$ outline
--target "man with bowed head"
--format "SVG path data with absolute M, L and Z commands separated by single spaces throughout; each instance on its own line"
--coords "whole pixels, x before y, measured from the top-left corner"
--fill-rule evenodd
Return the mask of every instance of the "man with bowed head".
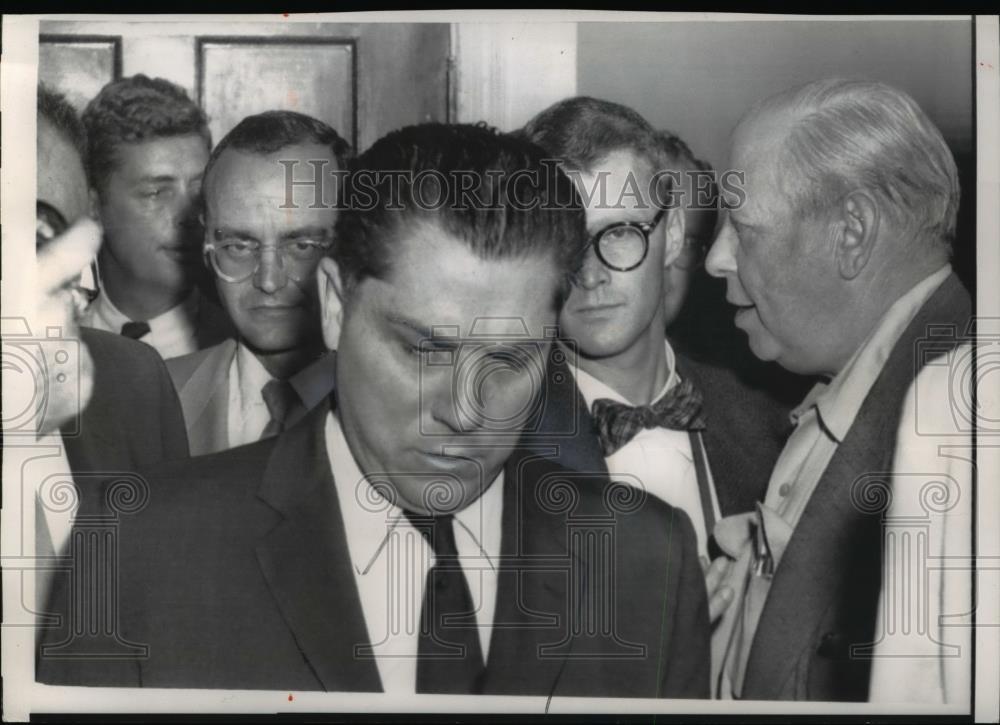
M 583 250 L 584 211 L 570 181 L 560 172 L 552 185 L 531 182 L 543 172 L 545 153 L 532 144 L 481 126 L 426 124 L 388 134 L 352 163 L 352 178 L 379 179 L 355 205 L 351 188 L 337 222 L 334 244 L 317 272 L 324 343 L 337 351 L 335 392 L 326 403 L 275 438 L 149 471 L 149 505 L 121 524 L 120 633 L 128 641 L 150 643 L 148 659 L 54 663 L 65 680 L 110 685 L 420 693 L 667 697 L 705 697 L 708 693 L 708 618 L 704 583 L 689 519 L 656 499 L 602 477 L 582 476 L 531 448 L 532 412 L 546 382 L 534 373 L 545 368 L 560 307 Z M 435 171 L 444 204 L 417 204 L 412 180 Z M 481 180 L 476 203 L 468 203 L 467 179 Z M 609 547 L 595 552 L 583 544 L 596 539 Z

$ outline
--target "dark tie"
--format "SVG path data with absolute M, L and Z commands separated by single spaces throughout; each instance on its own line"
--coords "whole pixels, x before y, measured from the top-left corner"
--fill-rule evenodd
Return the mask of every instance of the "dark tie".
M 481 693 L 485 671 L 476 618 L 468 585 L 461 568 L 455 541 L 452 515 L 423 516 L 406 512 L 406 517 L 431 545 L 435 556 L 435 563 L 427 573 L 421 614 L 418 650 L 416 693 L 475 694 Z
M 131 321 L 123 324 L 120 334 L 131 339 L 138 340 L 150 332 L 150 325 L 146 322 L 139 322 Z
M 700 416 L 702 405 L 702 395 L 689 380 L 682 380 L 652 405 L 634 407 L 605 398 L 595 400 L 591 412 L 601 444 L 604 456 L 608 457 L 625 445 L 642 430 L 659 427 L 677 430 L 697 430 L 706 427 Z
M 271 379 L 262 389 L 262 396 L 271 417 L 262 433 L 261 438 L 267 438 L 278 434 L 284 430 L 290 414 L 300 401 L 292 385 L 286 380 Z

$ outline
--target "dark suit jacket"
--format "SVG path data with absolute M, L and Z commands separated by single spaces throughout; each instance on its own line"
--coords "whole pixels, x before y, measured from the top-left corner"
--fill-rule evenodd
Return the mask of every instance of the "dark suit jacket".
M 72 432 L 68 424 L 62 431 L 67 458 L 74 473 L 87 474 L 111 471 L 136 471 L 140 468 L 164 460 L 188 457 L 188 446 L 180 404 L 163 361 L 152 347 L 112 333 L 83 327 L 79 338 L 87 345 L 94 362 L 94 385 L 91 400 L 81 414 L 78 432 Z
M 790 429 L 788 409 L 763 392 L 749 387 L 732 371 L 703 363 L 676 352 L 677 371 L 682 378 L 690 379 L 702 392 L 704 400 L 702 415 L 706 423 L 703 439 L 722 515 L 726 516 L 750 510 L 765 493 L 771 472 Z M 537 447 L 557 446 L 559 464 L 573 470 L 607 473 L 607 468 L 586 402 L 561 357 L 555 357 L 548 370 L 547 396 L 537 434 L 530 438 Z
M 62 684 L 350 691 L 380 691 L 381 685 L 375 662 L 356 658 L 355 647 L 369 642 L 326 450 L 324 426 L 329 407 L 325 404 L 277 438 L 149 471 L 149 503 L 141 512 L 121 517 L 119 548 L 121 562 L 118 630 L 123 641 L 148 645 L 148 657 L 126 661 L 40 659 L 39 681 Z M 499 694 L 705 697 L 708 693 L 708 628 L 705 589 L 696 554 L 693 530 L 685 515 L 650 497 L 637 506 L 628 505 L 630 491 L 566 471 L 543 457 L 519 449 L 506 466 L 498 598 L 484 691 Z M 578 614 L 607 582 L 613 562 L 613 631 L 589 631 Z M 595 539 L 614 547 L 612 559 L 602 560 L 586 548 Z M 66 612 L 65 589 L 55 595 L 53 607 Z M 66 638 L 66 630 L 49 638 L 50 644 Z M 573 492 L 561 498 L 561 481 Z
M 77 421 L 67 422 L 61 430 L 63 445 L 79 498 L 78 516 L 98 515 L 106 509 L 105 497 L 109 487 L 117 481 L 134 479 L 138 470 L 164 460 L 188 458 L 188 447 L 180 405 L 162 359 L 151 346 L 111 333 L 89 328 L 80 328 L 80 339 L 88 348 L 94 363 L 94 384 L 91 398 Z M 50 555 L 57 554 L 48 526 L 40 508 L 36 508 L 36 551 Z M 37 582 L 40 597 L 44 598 L 49 585 L 48 575 L 40 573 Z
M 820 479 L 792 535 L 775 575 L 751 646 L 744 684 L 745 699 L 801 699 L 832 701 L 866 701 L 872 660 L 851 655 L 851 646 L 873 643 L 876 611 L 881 585 L 882 547 L 881 507 L 864 504 L 877 489 L 864 495 L 856 487 L 868 473 L 881 477 L 877 484 L 891 488 L 894 450 L 901 411 L 914 378 L 925 364 L 956 346 L 968 332 L 971 307 L 969 295 L 953 274 L 931 296 L 897 342 L 852 425 Z M 932 325 L 947 326 L 951 333 L 928 340 Z

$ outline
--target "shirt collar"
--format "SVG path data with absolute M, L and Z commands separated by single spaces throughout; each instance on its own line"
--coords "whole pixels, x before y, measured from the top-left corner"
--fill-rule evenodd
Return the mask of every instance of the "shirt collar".
M 182 302 L 157 316 L 145 321 L 150 327 L 151 335 L 158 336 L 168 332 L 172 334 L 178 333 L 186 335 L 193 335 L 200 303 L 200 294 L 196 287 Z M 104 290 L 93 303 L 95 316 L 103 321 L 107 329 L 119 333 L 123 325 L 133 320 L 119 310 Z
M 838 443 L 842 442 L 898 339 L 926 301 L 951 273 L 951 265 L 946 265 L 939 270 L 923 279 L 902 296 L 887 310 L 874 330 L 831 381 L 818 383 L 809 393 L 803 403 L 793 410 L 790 417 L 795 424 L 810 408 L 815 407 L 824 427 Z
M 331 412 L 327 419 L 326 434 L 328 455 L 344 523 L 352 563 L 357 573 L 364 575 L 384 552 L 389 535 L 401 527 L 412 527 L 400 508 L 379 493 L 378 488 L 369 484 L 357 464 L 344 435 L 336 412 Z M 503 470 L 478 499 L 455 515 L 456 536 L 463 530 L 477 543 L 482 553 L 498 568 L 501 540 L 502 512 L 504 475 Z
M 262 389 L 273 378 L 261 362 L 242 341 L 238 344 L 234 362 L 240 395 L 240 408 L 244 411 L 250 408 L 265 404 L 262 395 Z
M 600 398 L 606 398 L 630 406 L 635 406 L 635 404 L 603 382 L 571 362 L 568 366 L 574 375 L 577 385 L 587 404 L 588 408 L 592 408 L 594 401 Z M 664 340 L 668 371 L 667 381 L 652 402 L 656 402 L 681 381 L 676 369 L 676 358 L 669 341 Z

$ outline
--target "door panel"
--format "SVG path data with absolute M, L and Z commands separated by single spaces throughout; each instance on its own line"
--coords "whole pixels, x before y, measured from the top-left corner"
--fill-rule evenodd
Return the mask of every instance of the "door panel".
M 119 77 L 121 66 L 121 38 L 113 36 L 44 35 L 39 36 L 39 81 L 64 94 L 68 100 L 78 111 L 82 111 L 88 101 L 107 83 Z
M 267 38 L 200 38 L 197 46 L 198 90 L 199 102 L 209 116 L 212 139 L 219 140 L 245 116 L 273 109 L 298 111 L 327 122 L 356 148 L 354 47 L 353 40 L 295 38 L 290 40 L 278 40 Z
M 60 46 L 50 43 L 40 56 L 40 77 L 69 95 L 81 108 L 110 78 L 107 61 L 81 60 L 66 48 L 86 37 L 102 36 L 120 49 L 120 75 L 129 76 L 140 73 L 172 80 L 205 105 L 216 143 L 243 115 L 272 108 L 296 109 L 332 124 L 357 149 L 362 151 L 387 132 L 423 121 L 449 121 L 449 77 L 450 25 L 445 23 L 380 23 L 252 22 L 210 18 L 196 21 L 40 20 L 42 36 L 60 36 Z M 96 59 L 98 51 L 86 47 Z

